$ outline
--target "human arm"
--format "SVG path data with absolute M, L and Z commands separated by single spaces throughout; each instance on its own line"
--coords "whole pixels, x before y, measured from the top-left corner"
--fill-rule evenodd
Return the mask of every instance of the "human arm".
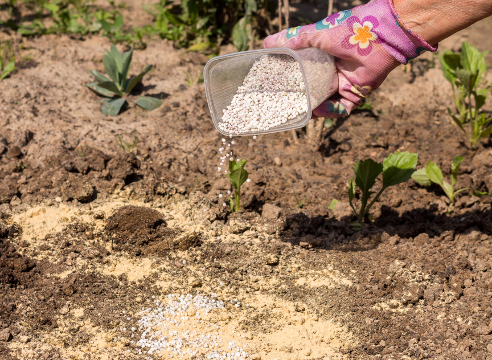
M 487 17 L 492 15 L 492 0 L 393 0 L 393 4 L 395 9 L 403 23 L 410 29 L 421 37 L 430 44 L 434 45 L 455 33 Z
M 313 111 L 314 115 L 332 118 L 345 116 L 361 104 L 363 99 L 370 95 L 372 91 L 378 88 L 390 72 L 401 64 L 405 64 L 425 51 L 436 51 L 438 41 L 492 13 L 492 0 L 372 0 L 368 4 L 334 14 L 318 23 L 289 29 L 267 37 L 264 41 L 264 48 L 279 47 L 288 47 L 294 49 L 306 47 L 317 47 L 335 56 L 338 75 L 338 93 Z M 470 7 L 466 11 L 462 10 L 463 5 Z

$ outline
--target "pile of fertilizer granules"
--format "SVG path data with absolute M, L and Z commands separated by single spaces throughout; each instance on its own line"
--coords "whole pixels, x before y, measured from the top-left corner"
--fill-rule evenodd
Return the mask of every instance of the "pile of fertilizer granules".
M 229 134 L 235 135 L 265 131 L 284 124 L 308 111 L 306 89 L 299 63 L 289 55 L 264 55 L 255 62 L 238 90 L 231 103 L 224 111 L 220 125 L 221 130 Z

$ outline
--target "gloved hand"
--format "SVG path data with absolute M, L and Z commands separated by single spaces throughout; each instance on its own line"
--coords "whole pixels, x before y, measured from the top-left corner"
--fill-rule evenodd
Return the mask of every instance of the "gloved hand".
M 267 37 L 263 42 L 264 48 L 285 47 L 296 49 L 311 47 L 315 47 L 335 56 L 339 79 L 338 93 L 312 111 L 315 116 L 333 118 L 347 115 L 362 103 L 363 98 L 369 96 L 372 91 L 379 87 L 390 72 L 400 64 L 405 64 L 425 51 L 436 51 L 437 47 L 431 46 L 405 26 L 399 19 L 391 0 L 372 0 L 367 4 L 334 14 L 314 24 L 287 29 L 279 33 Z

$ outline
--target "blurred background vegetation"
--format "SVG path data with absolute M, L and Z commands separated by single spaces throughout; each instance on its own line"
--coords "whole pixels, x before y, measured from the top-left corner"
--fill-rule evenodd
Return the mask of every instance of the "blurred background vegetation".
M 107 37 L 114 43 L 124 43 L 144 49 L 150 39 L 160 38 L 172 41 L 175 47 L 212 54 L 218 54 L 220 45 L 233 44 L 238 51 L 246 50 L 254 47 L 254 42 L 279 30 L 279 7 L 278 0 L 183 0 L 179 1 L 161 0 L 155 3 L 142 5 L 137 0 L 133 5 L 138 3 L 153 20 L 142 26 L 130 26 L 125 21 L 124 14 L 130 5 L 125 2 L 84 0 L 0 0 L 0 30 L 14 31 L 23 36 L 36 36 L 46 34 L 73 34 L 81 37 L 97 33 Z M 310 23 L 326 17 L 329 0 L 317 1 L 313 0 L 293 2 L 290 9 L 294 9 L 296 15 L 289 18 L 289 0 L 281 0 L 283 19 L 283 28 L 287 25 L 296 26 Z M 335 1 L 335 11 L 354 5 L 361 2 L 356 0 L 347 2 Z M 307 10 L 303 18 L 303 8 Z

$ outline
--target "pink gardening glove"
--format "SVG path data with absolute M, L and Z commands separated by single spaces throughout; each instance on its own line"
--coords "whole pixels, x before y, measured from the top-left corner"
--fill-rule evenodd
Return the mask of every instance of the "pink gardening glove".
M 267 37 L 264 41 L 264 48 L 283 47 L 294 49 L 315 47 L 335 56 L 339 79 L 338 94 L 318 106 L 312 113 L 316 116 L 333 118 L 347 115 L 362 103 L 363 98 L 369 96 L 372 91 L 378 88 L 392 70 L 401 64 L 405 64 L 410 60 L 417 57 L 426 50 L 434 52 L 438 48 L 430 45 L 406 27 L 399 19 L 393 7 L 392 0 L 372 0 L 367 4 L 334 14 L 314 24 L 287 29 L 279 33 Z

